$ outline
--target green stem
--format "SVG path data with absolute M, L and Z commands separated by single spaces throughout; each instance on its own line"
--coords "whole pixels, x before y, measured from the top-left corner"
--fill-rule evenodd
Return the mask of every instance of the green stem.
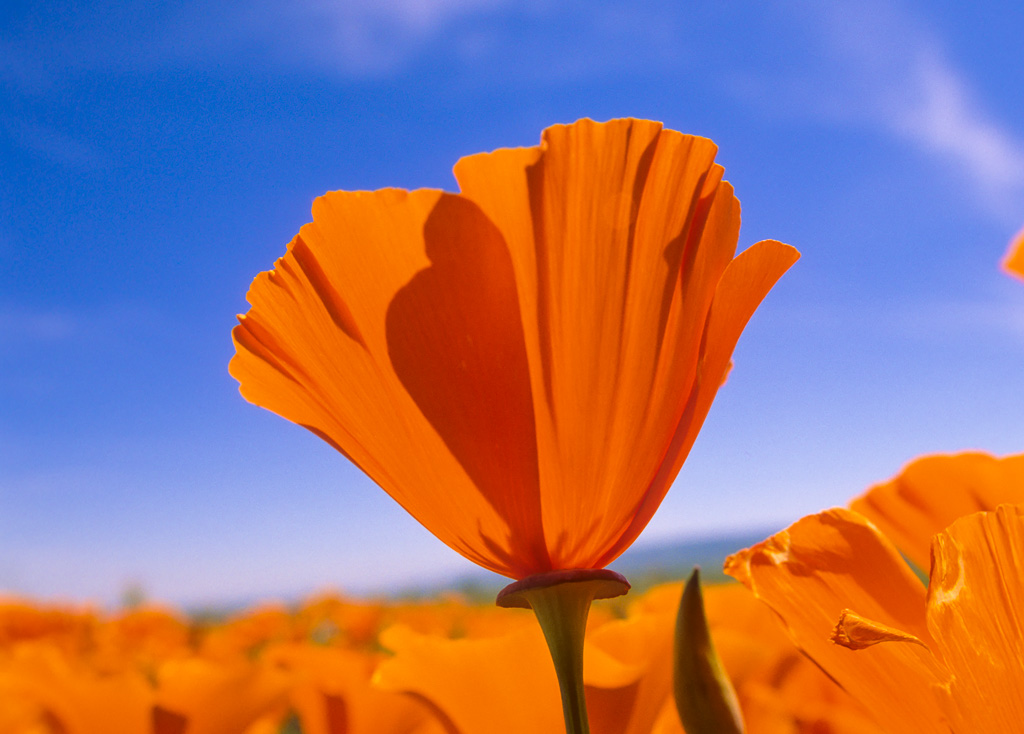
M 498 606 L 530 608 L 534 611 L 545 637 L 554 665 L 559 685 L 567 734 L 589 734 L 589 729 L 583 680 L 583 648 L 587 617 L 593 600 L 618 596 L 627 592 L 630 586 L 621 575 L 606 569 L 556 571 L 532 576 L 508 586 L 498 594 Z

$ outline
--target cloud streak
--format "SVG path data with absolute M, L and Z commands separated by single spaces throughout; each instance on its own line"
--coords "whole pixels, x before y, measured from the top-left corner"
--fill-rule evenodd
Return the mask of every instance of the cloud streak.
M 871 125 L 952 167 L 970 185 L 972 195 L 988 212 L 1008 222 L 1019 217 L 1024 200 L 1024 140 L 1008 126 L 991 117 L 971 89 L 965 77 L 948 58 L 939 39 L 922 20 L 899 10 L 898 5 L 876 2 L 838 5 L 798 2 L 788 7 L 808 23 L 812 38 L 816 40 L 826 73 L 821 77 L 827 88 L 804 88 L 811 108 L 839 121 Z
M 1024 142 L 986 116 L 980 105 L 976 103 L 962 78 L 941 58 L 931 53 L 923 52 L 917 62 L 918 101 L 894 108 L 889 123 L 894 131 L 928 150 L 959 163 L 979 186 L 984 194 L 998 196 L 1003 192 L 1020 192 L 1024 187 Z

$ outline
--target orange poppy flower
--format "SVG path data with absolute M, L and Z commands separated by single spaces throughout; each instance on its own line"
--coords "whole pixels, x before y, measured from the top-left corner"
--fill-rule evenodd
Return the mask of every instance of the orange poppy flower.
M 739 579 L 781 617 L 794 641 L 826 672 L 867 707 L 887 732 L 942 733 L 1017 731 L 1024 718 L 1024 703 L 1018 694 L 1024 685 L 1024 640 L 1020 610 L 1024 608 L 1019 559 L 1024 555 L 1024 505 L 1003 505 L 993 512 L 980 512 L 960 518 L 933 539 L 930 583 L 927 591 L 888 539 L 860 514 L 839 508 L 804 518 L 786 530 L 727 560 L 727 572 Z
M 153 696 L 149 683 L 140 672 L 132 670 L 100 671 L 81 658 L 70 656 L 49 640 L 18 644 L 0 656 L 0 722 L 10 718 L 12 710 L 21 714 L 19 725 L 25 732 L 60 732 L 64 734 L 91 734 L 98 732 L 113 734 L 136 734 L 150 731 Z
M 1017 234 L 1011 243 L 1002 264 L 1007 271 L 1024 279 L 1024 227 Z
M 715 159 L 713 142 L 663 129 L 660 123 L 626 119 L 601 124 L 588 120 L 547 128 L 538 147 L 501 150 L 462 158 L 454 168 L 461 192 L 387 190 L 328 193 L 313 202 L 313 222 L 302 227 L 273 271 L 258 275 L 247 296 L 251 308 L 233 331 L 236 353 L 229 368 L 245 398 L 313 431 L 343 453 L 442 541 L 479 565 L 515 579 L 554 570 L 602 568 L 628 547 L 650 520 L 686 457 L 728 368 L 735 343 L 754 309 L 799 254 L 781 242 L 762 241 L 735 258 L 740 206 Z

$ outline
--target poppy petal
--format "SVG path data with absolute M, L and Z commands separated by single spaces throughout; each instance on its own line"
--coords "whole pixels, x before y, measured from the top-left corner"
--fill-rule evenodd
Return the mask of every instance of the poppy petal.
M 927 456 L 911 462 L 893 479 L 872 487 L 863 495 L 850 503 L 850 507 L 872 521 L 920 569 L 928 570 L 932 537 L 958 518 L 980 511 L 993 510 L 1001 504 L 1024 502 L 1024 454 L 999 458 L 980 452 Z
M 182 716 L 188 721 L 186 731 L 190 734 L 221 734 L 232 731 L 241 731 L 264 715 L 280 708 L 286 700 L 287 689 L 285 676 L 279 671 L 263 665 L 246 662 L 217 663 L 199 658 L 165 660 L 157 674 L 158 680 L 157 703 L 161 710 Z
M 539 149 L 507 149 L 461 159 L 454 169 L 463 195 L 475 201 L 502 232 L 512 251 L 530 361 L 547 541 L 554 567 L 603 567 L 625 549 L 647 523 L 681 465 L 700 421 L 676 436 L 690 419 L 700 356 L 709 343 L 705 330 L 713 299 L 734 254 L 739 227 L 739 205 L 714 158 L 717 148 L 710 140 L 663 129 L 658 122 L 618 119 L 604 124 L 583 120 L 546 129 Z M 736 309 L 745 310 L 748 300 L 745 293 Z M 632 519 L 639 507 L 643 517 Z
M 1024 720 L 1024 701 L 1019 693 L 1024 689 L 1024 616 L 1024 586 L 1021 582 L 1021 570 L 1024 566 L 1024 505 L 1002 505 L 994 512 L 977 513 L 958 520 L 934 539 L 932 572 L 928 598 L 928 625 L 934 639 L 935 650 L 954 673 L 948 686 L 936 689 L 955 731 L 1017 731 Z
M 698 364 L 697 378 L 665 452 L 663 460 L 636 508 L 632 511 L 632 519 L 602 562 L 608 563 L 632 543 L 650 520 L 671 486 L 696 438 L 719 388 L 729 371 L 732 353 L 744 328 L 758 306 L 777 281 L 799 257 L 799 252 L 790 246 L 770 240 L 754 244 L 730 262 L 717 285 L 702 337 L 702 356 Z
M 670 697 L 672 674 L 672 648 L 673 618 L 672 613 L 631 613 L 626 619 L 614 620 L 598 627 L 588 634 L 584 674 L 588 708 L 590 712 L 592 731 L 596 734 L 645 734 L 651 731 L 663 704 Z M 616 677 L 605 671 L 618 672 Z
M 551 570 L 601 568 L 620 554 L 645 527 L 677 474 L 729 365 L 732 350 L 752 311 L 796 256 L 794 249 L 764 241 L 733 260 L 739 227 L 739 204 L 715 161 L 712 141 L 663 129 L 660 123 L 627 119 L 601 123 L 588 120 L 548 128 L 537 148 L 501 150 L 462 159 L 454 168 L 462 193 L 384 191 L 328 194 L 314 202 L 313 222 L 302 229 L 274 270 L 257 278 L 248 296 L 253 307 L 234 332 L 237 354 L 230 367 L 246 398 L 308 428 L 340 450 L 440 539 L 481 566 L 518 579 Z
M 452 731 L 469 734 L 475 732 L 555 732 L 561 728 L 563 719 L 557 683 L 546 644 L 538 627 L 524 627 L 497 638 L 452 640 L 441 637 L 419 635 L 401 624 L 384 630 L 380 637 L 380 644 L 395 653 L 394 657 L 382 663 L 374 676 L 374 684 L 384 690 L 408 693 L 427 703 L 442 721 L 450 722 Z
M 340 450 L 444 542 L 481 565 L 510 576 L 548 565 L 539 528 L 539 493 L 532 403 L 513 277 L 507 249 L 496 230 L 470 201 L 436 191 L 385 190 L 376 192 L 334 192 L 315 200 L 312 223 L 304 226 L 274 270 L 257 277 L 248 295 L 252 308 L 234 331 L 237 353 L 230 366 L 246 398 L 314 431 Z M 510 523 L 520 530 L 510 538 Z

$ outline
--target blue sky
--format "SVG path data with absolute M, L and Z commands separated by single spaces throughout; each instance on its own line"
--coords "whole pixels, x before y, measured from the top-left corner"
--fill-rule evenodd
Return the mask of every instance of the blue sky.
M 5 3 L 0 11 L 0 475 L 0 589 L 38 596 L 111 602 L 131 583 L 157 598 L 196 604 L 333 586 L 362 590 L 444 577 L 470 568 L 315 436 L 243 401 L 227 371 L 232 326 L 254 274 L 269 267 L 308 216 L 312 198 L 328 190 L 455 185 L 450 168 L 460 156 L 497 147 L 535 144 L 543 127 L 580 118 L 650 117 L 678 130 L 711 137 L 744 208 L 740 247 L 768 237 L 794 244 L 804 255 L 756 313 L 735 354 L 735 366 L 675 487 L 640 542 L 738 529 L 779 527 L 805 513 L 842 502 L 921 453 L 978 448 L 1001 454 L 1024 450 L 1024 287 L 996 267 L 1009 239 L 1024 221 L 1023 8 L 1019 3 L 981 3 L 964 15 L 957 3 L 895 2 L 818 3 L 559 2 L 544 0 L 263 0 L 242 4 L 200 0 L 177 3 Z

